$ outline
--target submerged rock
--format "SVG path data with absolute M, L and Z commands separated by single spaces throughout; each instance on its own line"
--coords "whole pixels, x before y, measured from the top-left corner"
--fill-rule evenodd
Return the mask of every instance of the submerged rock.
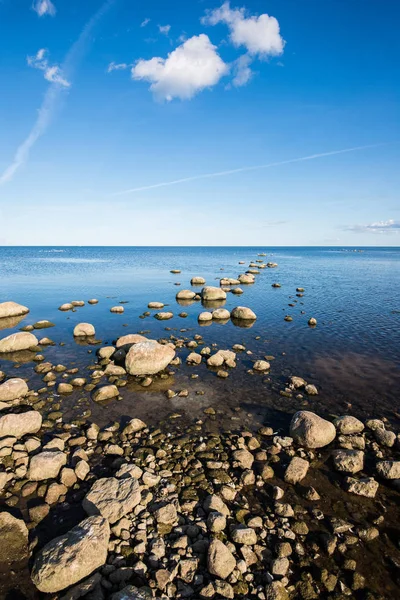
M 108 546 L 110 535 L 110 528 L 107 520 L 100 516 L 93 516 L 84 520 L 62 536 L 56 538 L 44 546 L 35 557 L 31 575 L 32 581 L 41 592 L 48 593 L 56 593 L 80 581 L 105 564 L 107 557 Z
M 0 319 L 4 318 L 15 317 L 21 316 L 29 313 L 29 309 L 24 306 L 12 301 L 8 301 L 0 303 Z
M 19 398 L 25 397 L 28 392 L 28 387 L 26 383 L 23 379 L 17 378 L 13 378 L 6 381 L 0 385 L 0 401 L 5 402 L 15 400 Z
M 22 351 L 27 350 L 38 345 L 38 340 L 34 334 L 27 332 L 21 332 L 12 334 L 0 340 L 0 353 L 10 353 Z
M 308 448 L 318 448 L 323 447 L 331 443 L 335 438 L 336 434 L 336 430 L 333 424 L 320 417 L 314 413 L 307 411 L 298 411 L 293 417 L 290 426 L 290 435 L 298 445 Z
M 132 346 L 127 354 L 125 366 L 128 373 L 132 375 L 150 375 L 155 374 L 165 369 L 175 356 L 175 351 L 171 345 L 163 345 L 154 340 L 146 340 L 148 341 L 138 343 Z

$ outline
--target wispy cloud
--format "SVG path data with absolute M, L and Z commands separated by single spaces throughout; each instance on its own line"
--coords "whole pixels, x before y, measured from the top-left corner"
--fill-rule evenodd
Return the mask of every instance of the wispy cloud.
M 11 163 L 0 176 L 0 186 L 12 180 L 15 174 L 22 165 L 28 160 L 31 149 L 37 141 L 46 131 L 50 124 L 57 109 L 61 95 L 66 88 L 50 78 L 51 83 L 45 95 L 35 123 L 32 129 L 27 137 L 18 148 Z M 69 81 L 74 71 L 78 65 L 85 51 L 87 45 L 90 40 L 94 27 L 116 0 L 107 0 L 88 22 L 85 26 L 79 37 L 70 49 L 62 66 L 62 72 L 67 74 L 67 81 Z M 49 77 L 54 77 L 54 74 L 49 73 Z
M 37 13 L 39 17 L 41 17 L 46 15 L 55 16 L 56 12 L 56 9 L 54 5 L 51 1 L 52 0 L 36 0 L 33 4 L 33 10 Z
M 354 147 L 315 154 L 283 161 L 253 166 L 242 167 L 229 170 L 197 175 L 165 182 L 158 183 L 129 189 L 112 194 L 112 196 L 116 196 L 164 187 L 170 186 L 193 181 L 218 177 L 239 173 L 266 169 L 294 163 L 303 162 L 325 157 L 337 155 L 364 150 L 387 145 L 387 143 L 381 143 Z
M 133 65 L 125 63 L 119 63 L 111 62 L 108 67 L 107 70 L 108 74 L 109 73 L 116 70 L 125 70 Z
M 396 233 L 397 235 L 400 231 L 400 221 L 396 221 L 392 219 L 385 221 L 380 221 L 365 225 L 355 225 L 350 227 L 346 227 L 345 230 L 354 232 L 363 233 L 386 234 L 391 234 Z
M 150 18 L 145 18 L 147 19 L 144 19 L 140 25 L 140 27 L 145 27 L 149 24 L 151 20 Z
M 164 26 L 159 25 L 158 27 L 160 32 L 161 33 L 168 36 L 170 29 L 171 29 L 171 25 L 168 24 Z
M 70 87 L 70 82 L 66 80 L 62 73 L 62 71 L 60 67 L 56 65 L 50 65 L 47 57 L 49 52 L 45 49 L 40 49 L 35 56 L 28 56 L 27 61 L 28 65 L 32 67 L 43 71 L 45 79 L 50 82 L 66 87 Z

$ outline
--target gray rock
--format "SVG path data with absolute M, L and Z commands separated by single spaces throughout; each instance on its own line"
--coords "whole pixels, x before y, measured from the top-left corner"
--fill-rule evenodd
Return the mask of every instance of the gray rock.
M 338 433 L 345 435 L 360 433 L 364 430 L 364 425 L 361 421 L 354 417 L 346 415 L 347 416 L 342 416 L 335 419 L 334 424 Z
M 134 375 L 148 375 L 155 374 L 165 369 L 175 356 L 175 351 L 171 345 L 162 345 L 154 340 L 149 340 L 145 342 L 139 342 L 131 347 L 126 357 L 126 369 L 129 374 Z
M 117 397 L 119 394 L 118 389 L 116 385 L 105 385 L 98 388 L 93 392 L 93 400 L 99 402 L 111 399 Z
M 323 447 L 331 443 L 334 439 L 336 435 L 336 430 L 334 425 L 314 413 L 307 411 L 298 411 L 293 417 L 290 426 L 290 434 L 296 443 L 307 448 L 318 448 Z
M 333 462 L 335 467 L 338 471 L 350 473 L 354 474 L 360 471 L 364 468 L 364 451 L 359 450 L 338 449 L 340 450 L 334 450 L 332 453 Z
M 60 451 L 56 451 L 46 450 L 32 457 L 31 459 L 29 471 L 29 479 L 32 481 L 40 481 L 52 478 L 57 478 L 62 467 L 65 466 L 67 459 L 66 455 Z
M 0 353 L 9 353 L 21 351 L 28 350 L 33 347 L 38 345 L 38 340 L 36 336 L 31 333 L 27 332 L 18 332 L 10 335 L 0 340 Z
M 309 466 L 309 462 L 306 460 L 299 457 L 293 457 L 286 470 L 284 477 L 285 481 L 292 484 L 296 484 L 303 480 L 308 472 Z
M 347 491 L 353 494 L 370 498 L 374 498 L 376 494 L 379 487 L 379 483 L 373 478 L 369 478 L 357 479 L 350 477 L 346 478 Z
M 28 411 L 28 412 L 17 414 L 9 414 L 0 418 L 0 438 L 10 436 L 15 437 L 18 439 L 27 434 L 36 433 L 40 430 L 42 423 L 42 415 L 37 411 Z
M 396 435 L 393 431 L 388 431 L 384 429 L 379 428 L 374 431 L 375 440 L 376 439 L 379 444 L 379 445 L 387 447 L 393 447 L 396 441 Z
M 26 383 L 23 379 L 17 378 L 13 378 L 6 381 L 0 385 L 0 401 L 8 402 L 20 398 L 25 397 L 28 392 L 28 387 Z
M 83 500 L 82 505 L 88 515 L 96 515 L 100 514 L 104 517 L 112 524 L 114 523 L 133 510 L 135 506 L 140 503 L 141 495 L 140 488 L 137 480 L 130 478 L 119 479 L 111 477 L 97 480 Z
M 210 544 L 208 549 L 207 564 L 209 573 L 221 579 L 226 579 L 232 572 L 236 566 L 236 561 L 230 550 L 218 539 L 213 539 Z
M 0 512 L 0 525 L 1 539 L 2 543 L 0 545 L 0 563 L 6 563 L 23 560 L 28 554 L 28 530 L 23 520 L 15 518 L 7 512 Z
M 386 479 L 392 480 L 393 479 L 400 479 L 400 461 L 382 461 L 377 463 L 377 471 L 380 476 Z
M 244 449 L 240 449 L 233 452 L 233 457 L 234 461 L 238 462 L 240 467 L 243 469 L 251 469 L 252 465 L 254 461 L 254 457 L 253 456 L 247 449 L 243 448 Z
M 167 525 L 171 525 L 177 521 L 177 512 L 174 504 L 169 503 L 157 509 L 154 513 L 157 522 L 161 524 Z
M 84 520 L 65 534 L 53 540 L 44 546 L 35 557 L 31 575 L 32 581 L 41 592 L 48 593 L 54 593 L 62 590 L 80 581 L 91 574 L 95 570 L 106 563 L 110 529 L 106 519 L 100 516 L 93 516 Z
M 121 590 L 115 593 L 111 596 L 111 600 L 151 600 L 152 596 L 150 588 L 145 587 L 141 588 L 138 588 L 132 585 L 128 585 Z
M 239 526 L 232 530 L 231 535 L 233 542 L 242 545 L 255 545 L 257 542 L 257 536 L 255 530 L 249 527 Z

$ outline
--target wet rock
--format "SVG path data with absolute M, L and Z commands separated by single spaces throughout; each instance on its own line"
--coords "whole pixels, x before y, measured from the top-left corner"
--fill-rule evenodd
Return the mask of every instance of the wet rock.
M 315 385 L 311 384 L 307 384 L 305 387 L 305 391 L 308 395 L 313 396 L 318 395 L 318 391 Z
M 72 303 L 65 303 L 61 305 L 58 310 L 62 311 L 63 312 L 68 311 L 73 309 L 74 307 Z
M 370 498 L 374 498 L 377 492 L 379 485 L 377 481 L 373 478 L 356 479 L 349 476 L 346 480 L 347 491 L 354 494 Z
M 308 325 L 312 327 L 315 327 L 317 324 L 317 320 L 315 318 L 311 317 L 308 321 Z
M 253 368 L 254 370 L 259 371 L 266 371 L 270 369 L 270 363 L 266 361 L 262 360 L 258 360 L 254 363 Z
M 309 462 L 306 460 L 299 457 L 293 457 L 286 470 L 284 478 L 286 482 L 294 484 L 298 483 L 304 479 L 307 474 L 309 467 Z
M 129 586 L 124 587 L 121 591 L 117 592 L 112 595 L 110 600 L 151 600 L 152 596 L 151 592 L 148 587 L 138 588 L 132 585 L 127 585 Z
M 73 392 L 73 388 L 72 384 L 66 383 L 60 383 L 57 388 L 57 392 L 60 394 L 67 394 Z
M 191 279 L 191 285 L 205 285 L 206 281 L 203 277 L 200 277 L 196 276 Z
M 239 320 L 248 320 L 253 321 L 257 319 L 256 315 L 251 309 L 246 307 L 239 306 L 234 308 L 231 312 L 231 318 Z
M 75 326 L 73 333 L 74 337 L 88 337 L 95 336 L 95 329 L 93 325 L 88 323 L 80 323 Z
M 0 512 L 0 525 L 1 539 L 2 543 L 0 545 L 0 563 L 6 563 L 23 560 L 28 555 L 28 530 L 23 520 L 16 518 L 7 512 Z
M 190 364 L 197 365 L 201 364 L 202 360 L 202 356 L 200 354 L 193 352 L 191 352 L 188 356 L 186 360 L 187 363 Z
M 93 394 L 93 398 L 96 402 L 100 402 L 114 398 L 119 395 L 118 389 L 116 385 L 106 385 L 101 387 L 94 390 Z
M 190 290 L 180 290 L 176 295 L 176 299 L 179 300 L 191 300 L 195 298 L 196 294 L 196 293 Z
M 141 497 L 140 487 L 137 481 L 132 478 L 119 479 L 112 477 L 97 480 L 83 500 L 82 506 L 88 515 L 93 515 L 100 514 L 107 519 L 112 524 L 116 522 L 130 512 L 139 504 Z
M 152 339 L 147 341 L 138 343 L 131 347 L 126 357 L 126 369 L 129 374 L 134 375 L 150 375 L 155 374 L 165 369 L 175 356 L 175 350 L 169 345 L 162 345 Z
M 201 313 L 200 313 L 198 317 L 198 321 L 201 322 L 208 321 L 212 321 L 213 317 L 213 315 L 211 312 L 205 311 Z
M 400 479 L 400 461 L 392 461 L 384 461 L 378 462 L 376 468 L 379 475 L 385 479 L 391 480 L 394 479 Z
M 308 384 L 307 383 L 303 378 L 297 376 L 293 376 L 291 377 L 290 378 L 290 383 L 291 387 L 295 389 L 299 389 L 304 387 Z
M 212 311 L 212 319 L 217 320 L 228 320 L 230 317 L 230 313 L 227 309 L 221 308 L 219 308 Z
M 42 423 L 42 417 L 40 413 L 32 410 L 24 413 L 16 414 L 9 414 L 0 418 L 0 438 L 8 436 L 12 436 L 18 439 L 27 434 L 36 433 L 40 430 Z
M 110 308 L 110 312 L 113 313 L 120 314 L 124 313 L 124 307 L 122 306 L 115 306 Z
M 98 354 L 100 358 L 111 358 L 115 352 L 115 348 L 112 346 L 105 346 L 107 347 L 103 347 L 98 350 Z
M 290 435 L 298 445 L 310 448 L 318 448 L 323 447 L 331 443 L 334 439 L 336 435 L 336 430 L 333 424 L 320 417 L 314 413 L 307 411 L 298 411 L 293 417 L 290 426 Z
M 34 334 L 27 332 L 21 332 L 12 334 L 4 338 L 0 339 L 0 353 L 10 353 L 28 350 L 33 347 L 38 346 L 38 340 Z
M 154 315 L 157 320 L 161 320 L 161 321 L 173 319 L 173 313 L 171 312 L 160 312 Z
M 0 319 L 4 318 L 17 317 L 29 313 L 29 309 L 24 306 L 12 301 L 9 301 L 0 303 Z
M 236 565 L 236 561 L 230 550 L 218 539 L 213 539 L 209 545 L 207 559 L 207 564 L 209 573 L 221 579 L 226 579 L 233 571 Z
M 110 529 L 107 520 L 99 516 L 93 516 L 84 520 L 65 534 L 53 540 L 44 546 L 35 557 L 31 575 L 33 583 L 41 592 L 54 593 L 62 590 L 80 581 L 91 574 L 95 570 L 105 564 L 107 557 L 108 544 L 110 535 Z
M 342 449 L 338 450 L 335 450 L 332 452 L 332 456 L 335 469 L 342 472 L 352 473 L 352 474 L 356 473 L 360 471 L 364 468 L 364 452 L 359 450 L 353 450 Z
M 364 426 L 362 422 L 353 416 L 345 415 L 346 416 L 341 416 L 334 420 L 334 424 L 338 433 L 345 435 L 349 435 L 353 434 L 360 433 L 364 430 Z
M 33 328 L 37 330 L 54 327 L 55 325 L 55 324 L 48 320 L 42 320 L 33 324 Z
M 26 383 L 23 379 L 13 378 L 6 381 L 0 385 L 0 401 L 6 402 L 18 399 L 26 396 L 28 392 L 28 387 Z
M 225 300 L 227 296 L 226 297 L 226 292 L 224 292 L 221 288 L 217 287 L 207 286 L 202 289 L 201 294 L 203 301 Z
M 165 304 L 161 302 L 158 302 L 154 301 L 156 302 L 151 302 L 148 304 L 148 308 L 151 309 L 156 309 L 158 310 L 164 308 Z
M 254 284 L 255 280 L 255 279 L 254 275 L 250 274 L 240 274 L 238 278 L 239 283 L 244 284 Z
M 57 477 L 62 467 L 66 464 L 67 458 L 63 452 L 59 451 L 50 451 L 44 451 L 32 457 L 30 462 L 29 475 L 29 479 L 32 481 L 41 481 Z

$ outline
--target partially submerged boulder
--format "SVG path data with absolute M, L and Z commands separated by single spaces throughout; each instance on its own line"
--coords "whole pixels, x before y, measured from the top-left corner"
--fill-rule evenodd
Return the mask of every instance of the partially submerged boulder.
M 10 335 L 0 340 L 0 353 L 9 353 L 22 351 L 27 350 L 34 347 L 38 345 L 38 340 L 34 334 L 27 332 L 18 332 Z
M 74 337 L 88 337 L 95 336 L 95 329 L 93 325 L 88 323 L 80 323 L 75 326 L 73 333 Z
M 309 411 L 298 411 L 293 417 L 290 426 L 290 434 L 291 436 L 297 444 L 309 448 L 318 448 L 323 447 L 329 444 L 335 439 L 336 433 L 335 426 L 330 422 Z
M 201 290 L 201 295 L 203 300 L 206 301 L 225 300 L 227 296 L 226 297 L 226 292 L 219 287 L 207 286 L 206 286 Z
M 255 313 L 249 308 L 247 307 L 239 306 L 234 308 L 231 312 L 231 316 L 233 319 L 242 320 L 249 320 L 253 321 L 257 319 L 257 317 Z
M 170 345 L 163 345 L 154 340 L 148 340 L 133 345 L 130 349 L 126 357 L 126 361 L 125 366 L 128 373 L 132 375 L 150 375 L 155 374 L 165 369 L 175 356 L 175 349 Z
M 0 319 L 4 318 L 13 317 L 17 317 L 29 313 L 29 309 L 24 306 L 12 301 L 8 301 L 0 303 Z
M 91 516 L 74 527 L 67 533 L 54 539 L 43 547 L 36 556 L 34 562 L 31 574 L 32 581 L 41 592 L 48 593 L 56 593 L 80 581 L 105 564 L 107 557 L 108 546 L 110 534 L 110 528 L 107 520 L 100 516 Z

